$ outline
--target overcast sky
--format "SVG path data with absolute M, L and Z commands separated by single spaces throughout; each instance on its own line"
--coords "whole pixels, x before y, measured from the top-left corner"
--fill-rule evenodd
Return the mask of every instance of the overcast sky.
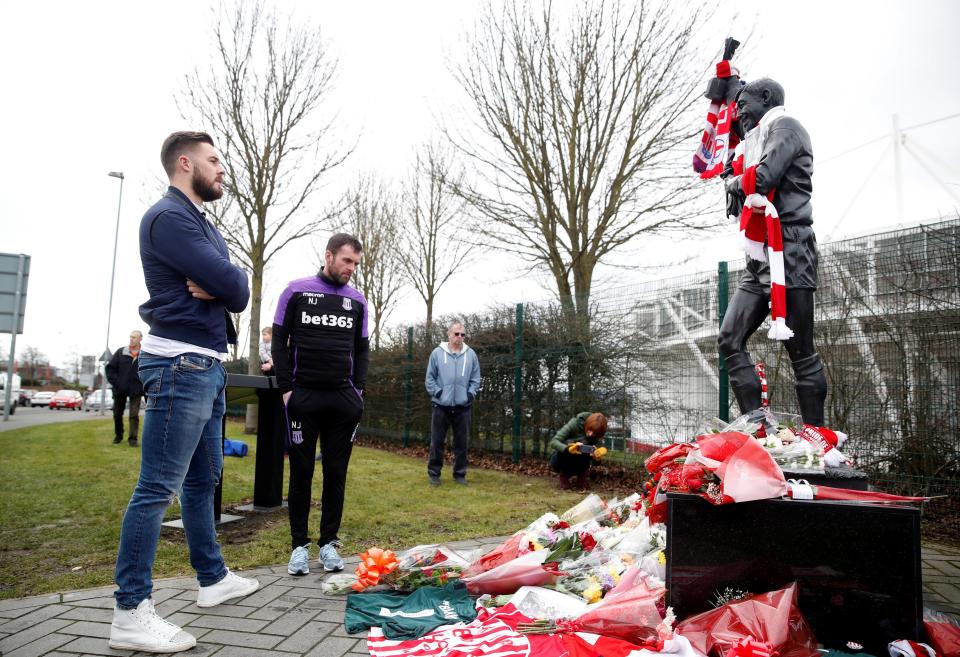
M 185 125 L 173 100 L 187 73 L 205 63 L 210 46 L 211 9 L 207 1 L 125 2 L 34 2 L 4 3 L 0 11 L 0 61 L 4 61 L 0 123 L 5 131 L 0 169 L 0 252 L 30 254 L 32 263 L 24 334 L 18 337 L 18 350 L 34 345 L 60 365 L 72 354 L 99 354 L 105 349 L 108 299 L 119 184 L 107 171 L 125 172 L 109 348 L 122 346 L 130 329 L 144 327 L 136 310 L 146 299 L 137 248 L 137 227 L 162 175 L 158 154 L 162 139 L 173 130 L 204 127 Z M 847 150 L 890 133 L 894 112 L 904 128 L 960 114 L 960 94 L 955 66 L 960 59 L 960 3 L 953 1 L 814 1 L 802 3 L 724 2 L 716 30 L 740 37 L 755 25 L 744 73 L 747 80 L 768 75 L 784 84 L 788 108 L 810 131 L 815 151 L 815 227 L 821 242 L 899 225 L 889 139 L 836 158 Z M 434 134 L 437 116 L 448 116 L 461 103 L 447 63 L 467 56 L 461 38 L 483 6 L 480 2 L 357 0 L 353 2 L 276 2 L 271 5 L 319 25 L 340 67 L 330 107 L 340 112 L 339 129 L 346 140 L 359 137 L 358 148 L 348 166 L 327 187 L 329 197 L 339 194 L 358 170 L 397 180 L 406 173 L 415 148 Z M 956 213 L 960 191 L 960 119 L 952 119 L 906 131 L 907 145 L 923 157 L 943 186 L 905 151 L 903 165 L 906 225 Z M 439 313 L 477 310 L 492 302 L 547 299 L 549 292 L 517 263 L 486 260 L 461 270 L 437 300 Z M 286 249 L 267 273 L 262 320 L 266 325 L 285 282 L 315 271 L 314 244 L 304 242 Z M 710 255 L 686 266 L 712 270 L 718 258 L 738 258 L 732 227 L 706 244 L 689 244 L 689 252 Z M 411 293 L 394 315 L 393 323 L 415 322 L 424 315 L 421 300 Z M 640 279 L 639 271 L 602 269 L 598 285 L 625 284 Z M 722 204 L 719 182 L 703 186 Z M 663 251 L 642 243 L 634 247 L 639 253 Z M 10 336 L 0 336 L 6 353 Z

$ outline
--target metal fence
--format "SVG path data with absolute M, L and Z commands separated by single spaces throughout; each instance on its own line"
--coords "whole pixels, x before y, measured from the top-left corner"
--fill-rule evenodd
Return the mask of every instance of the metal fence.
M 461 316 L 482 365 L 483 385 L 473 411 L 471 449 L 513 457 L 544 457 L 549 438 L 574 413 L 585 410 L 606 412 L 610 420 L 611 467 L 636 468 L 655 447 L 695 436 L 711 418 L 738 415 L 734 403 L 726 400 L 724 372 L 718 372 L 717 335 L 725 296 L 735 289 L 743 263 L 720 263 L 717 270 L 594 293 L 589 303 L 589 328 L 571 325 L 568 314 L 555 302 L 524 303 Z M 954 528 L 960 528 L 960 510 L 955 506 L 960 487 L 960 254 L 960 219 L 821 245 L 815 335 L 828 377 L 827 425 L 850 434 L 845 449 L 880 487 L 915 493 L 950 495 Z M 420 327 L 394 330 L 372 356 L 362 433 L 412 444 L 428 442 L 431 409 L 423 385 L 428 355 L 446 333 Z M 785 350 L 759 330 L 748 344 L 752 355 L 766 364 L 772 410 L 797 414 L 792 370 Z M 573 378 L 586 369 L 590 377 L 588 401 L 574 401 Z M 435 327 L 446 326 L 446 317 L 436 320 Z

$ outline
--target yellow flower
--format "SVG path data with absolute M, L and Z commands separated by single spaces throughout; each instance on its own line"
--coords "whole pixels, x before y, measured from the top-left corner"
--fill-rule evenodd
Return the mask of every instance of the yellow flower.
M 602 595 L 602 590 L 598 584 L 592 584 L 583 591 L 582 595 L 588 603 L 593 603 L 599 601 Z
M 658 562 L 661 565 L 666 565 L 666 559 L 665 554 L 663 551 L 659 551 L 657 556 Z

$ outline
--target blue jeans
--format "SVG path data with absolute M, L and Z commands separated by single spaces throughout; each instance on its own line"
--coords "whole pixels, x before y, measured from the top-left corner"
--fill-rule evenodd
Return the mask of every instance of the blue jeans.
M 140 353 L 138 373 L 143 384 L 146 406 L 141 442 L 141 468 L 139 478 L 123 519 L 115 576 L 118 589 L 115 593 L 116 605 L 124 610 L 134 608 L 152 593 L 152 570 L 164 515 L 175 496 L 179 495 L 183 523 L 191 562 L 201 586 L 213 585 L 225 577 L 227 570 L 216 538 L 213 499 L 223 465 L 222 444 L 222 421 L 225 405 L 225 371 L 217 359 L 189 353 L 172 358 Z

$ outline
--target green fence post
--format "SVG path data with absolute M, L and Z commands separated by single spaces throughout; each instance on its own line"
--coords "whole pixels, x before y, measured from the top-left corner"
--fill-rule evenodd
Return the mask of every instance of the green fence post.
M 412 415 L 412 377 L 413 345 L 414 329 L 410 325 L 407 332 L 407 361 L 405 367 L 405 377 L 404 386 L 405 390 L 404 407 L 404 411 L 405 423 L 403 437 L 403 447 L 408 447 L 409 443 Z
M 523 336 L 523 304 L 519 302 L 516 306 L 516 319 L 515 328 L 516 332 L 515 349 L 513 422 L 513 440 L 512 463 L 518 463 L 521 455 L 521 430 L 522 426 L 521 417 L 522 387 Z
M 719 402 L 718 415 L 719 419 L 725 422 L 729 422 L 729 380 L 724 358 L 718 351 L 718 390 Z M 727 309 L 729 297 L 728 282 L 728 266 L 726 260 L 718 263 L 717 301 L 718 311 L 718 326 L 722 326 L 723 320 Z

